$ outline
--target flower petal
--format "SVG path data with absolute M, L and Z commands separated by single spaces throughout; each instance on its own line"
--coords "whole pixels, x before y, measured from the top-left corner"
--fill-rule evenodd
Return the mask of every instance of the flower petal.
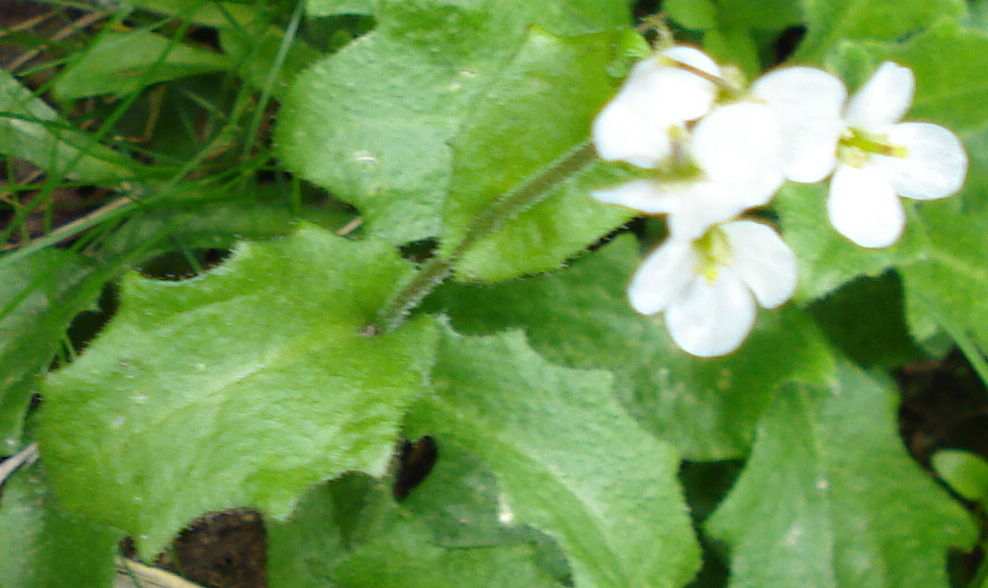
M 628 294 L 631 305 L 637 312 L 647 315 L 657 313 L 666 309 L 671 302 L 679 298 L 692 280 L 696 277 L 695 272 L 697 261 L 697 254 L 691 241 L 680 239 L 670 239 L 648 256 L 635 273 L 628 288 Z
M 671 95 L 663 97 L 662 107 L 680 122 L 694 120 L 708 113 L 719 90 L 713 83 L 696 74 L 677 67 L 673 64 L 668 69 L 668 84 L 672 84 L 675 88 Z M 722 76 L 721 70 L 714 60 L 698 49 L 687 46 L 676 46 L 662 52 L 658 58 L 660 62 L 665 63 L 669 60 L 685 64 L 717 78 Z
M 791 181 L 811 183 L 822 180 L 833 171 L 836 163 L 836 145 L 844 126 L 840 113 L 848 94 L 844 85 L 837 77 L 819 69 L 807 67 L 789 67 L 772 72 L 756 80 L 752 86 L 752 95 L 766 104 L 779 120 L 785 157 L 784 173 Z
M 693 133 L 692 146 L 694 160 L 710 179 L 721 182 L 747 182 L 771 172 L 782 176 L 783 156 L 779 124 L 771 109 L 763 104 L 743 102 L 717 108 L 698 123 Z
M 615 204 L 650 214 L 660 214 L 673 213 L 677 210 L 681 200 L 681 191 L 692 188 L 692 183 L 682 183 L 670 182 L 660 183 L 656 181 L 642 179 L 628 182 L 609 189 L 597 190 L 591 193 L 596 200 L 610 204 Z
M 747 209 L 767 204 L 784 181 L 780 173 L 773 176 L 767 175 L 747 183 L 728 184 L 709 180 L 697 181 L 688 189 L 683 189 L 675 205 L 670 212 L 668 223 L 670 233 L 681 238 L 696 239 L 705 233 L 710 227 L 733 219 Z
M 910 69 L 886 60 L 872 76 L 854 95 L 848 104 L 845 114 L 845 120 L 849 126 L 868 130 L 897 122 L 902 119 L 911 104 L 915 85 L 913 73 Z
M 653 169 L 672 151 L 668 130 L 674 123 L 648 108 L 643 108 L 636 97 L 621 93 L 603 109 L 593 122 L 592 134 L 595 147 L 600 157 L 608 161 L 623 161 L 642 168 Z
M 771 227 L 754 221 L 742 220 L 724 224 L 720 227 L 726 234 L 733 256 L 729 266 L 736 276 L 751 289 L 760 305 L 766 308 L 776 308 L 791 298 L 795 291 L 797 280 L 796 258 L 792 250 Z
M 895 242 L 901 234 L 905 224 L 905 213 L 886 176 L 879 170 L 870 166 L 860 169 L 847 165 L 839 165 L 830 183 L 830 193 L 827 205 L 830 221 L 837 231 L 859 245 L 870 248 L 885 247 Z
M 710 281 L 703 277 L 698 277 L 691 282 L 680 298 L 672 302 L 665 315 L 666 324 L 672 339 L 684 350 L 699 357 L 713 357 L 727 354 L 738 348 L 747 336 L 754 323 L 756 312 L 755 302 L 750 291 L 730 269 L 722 267 L 714 280 Z
M 968 165 L 968 159 L 961 141 L 950 131 L 942 127 L 927 123 L 903 123 L 892 126 L 888 131 L 888 139 L 893 144 L 907 148 L 907 155 L 903 158 L 876 156 L 870 161 L 875 165 L 881 167 L 888 177 L 896 193 L 902 196 L 923 200 L 942 198 L 958 192 L 963 185 Z

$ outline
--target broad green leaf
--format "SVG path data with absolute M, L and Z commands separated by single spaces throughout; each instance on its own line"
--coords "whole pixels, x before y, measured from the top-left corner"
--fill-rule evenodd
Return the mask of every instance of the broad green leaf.
M 241 245 L 228 262 L 200 277 L 182 282 L 160 282 L 129 274 L 122 283 L 119 311 L 89 349 L 71 365 L 48 376 L 40 437 L 47 470 L 66 508 L 133 533 L 143 556 L 155 553 L 184 523 L 203 512 L 241 506 L 255 507 L 274 517 L 285 517 L 306 487 L 351 470 L 383 475 L 406 406 L 418 395 L 431 361 L 434 336 L 431 320 L 414 320 L 391 334 L 371 338 L 360 334 L 396 284 L 414 270 L 381 241 L 351 242 L 314 227 L 304 227 L 288 239 Z
M 289 521 L 268 523 L 268 580 L 272 588 L 322 588 L 329 585 L 350 588 L 440 586 L 454 588 L 471 588 L 485 586 L 557 586 L 535 562 L 538 554 L 530 541 L 502 541 L 500 545 L 461 545 L 453 549 L 438 543 L 422 517 L 396 505 L 389 492 L 380 484 L 364 477 L 348 476 L 316 488 L 305 497 Z
M 628 25 L 630 16 L 627 4 L 620 0 L 381 0 L 375 9 L 378 27 L 300 75 L 286 97 L 277 128 L 277 146 L 286 167 L 332 192 L 339 198 L 358 207 L 367 219 L 369 231 L 396 244 L 436 236 L 439 231 L 443 200 L 450 177 L 452 158 L 449 144 L 471 111 L 474 102 L 513 58 L 531 25 L 538 24 L 553 32 L 566 35 Z M 566 96 L 551 96 L 551 103 L 532 104 L 530 109 L 544 112 L 548 108 L 565 110 L 586 108 L 584 104 L 571 104 Z M 488 160 L 487 165 L 495 169 L 500 163 Z
M 259 19 L 261 15 L 257 7 L 229 2 L 221 2 L 214 0 L 128 0 L 128 5 L 171 17 L 175 17 L 185 21 L 208 27 L 225 28 L 235 28 Z
M 945 551 L 952 547 L 970 547 L 978 534 L 969 515 L 924 473 L 903 448 L 897 431 L 896 396 L 849 363 L 838 368 L 838 381 L 830 388 L 794 383 L 782 387 L 760 423 L 757 438 L 746 468 L 729 496 L 707 522 L 707 532 L 730 547 L 731 587 L 816 588 L 946 588 Z
M 552 365 L 531 350 L 521 333 L 511 332 L 487 338 L 465 337 L 448 332 L 442 338 L 433 375 L 434 392 L 424 397 L 409 417 L 407 426 L 413 435 L 431 434 L 441 441 L 447 438 L 481 457 L 496 472 L 503 495 L 501 520 L 530 525 L 557 540 L 570 562 L 575 587 L 681 586 L 691 578 L 699 566 L 698 550 L 676 479 L 678 460 L 674 448 L 649 435 L 628 417 L 612 395 L 612 378 L 606 372 L 575 370 Z
M 425 307 L 449 313 L 454 328 L 471 333 L 494 333 L 510 328 L 525 328 L 535 349 L 553 361 L 580 368 L 608 368 L 615 373 L 617 394 L 630 412 L 654 434 L 673 443 L 687 459 L 699 461 L 736 458 L 746 454 L 756 422 L 777 385 L 794 377 L 814 379 L 829 371 L 829 354 L 824 339 L 806 315 L 792 308 L 762 312 L 753 334 L 741 349 L 721 359 L 697 359 L 678 349 L 669 338 L 661 318 L 636 315 L 627 302 L 625 287 L 641 258 L 635 240 L 627 235 L 576 261 L 565 271 L 489 287 L 452 284 L 439 289 Z
M 887 0 L 803 0 L 802 5 L 807 25 L 807 35 L 793 57 L 794 61 L 820 61 L 824 55 L 844 40 L 894 40 L 915 33 L 939 19 L 959 19 L 966 14 L 966 3 L 962 0 L 900 0 L 891 11 Z
M 662 4 L 662 8 L 671 19 L 686 28 L 696 30 L 708 30 L 717 26 L 717 15 L 718 7 L 713 4 L 711 0 L 668 0 Z
M 0 70 L 0 153 L 26 160 L 54 176 L 62 175 L 88 182 L 101 183 L 125 179 L 134 175 L 133 170 L 139 166 L 113 150 L 94 142 L 86 135 L 60 120 L 55 110 L 34 95 L 7 72 Z
M 349 14 L 374 15 L 381 0 L 306 0 L 306 11 L 309 16 L 330 16 L 340 14 Z
M 114 575 L 114 557 L 117 552 L 117 544 L 123 537 L 122 533 L 70 515 L 61 511 L 39 466 L 31 466 L 18 471 L 4 484 L 2 501 L 0 501 L 0 528 L 2 535 L 0 542 L 0 585 L 13 588 L 63 588 L 69 586 L 91 587 L 110 586 Z
M 459 279 L 497 281 L 555 268 L 633 216 L 633 211 L 597 202 L 590 195 L 591 188 L 620 183 L 620 170 L 594 159 L 590 145 L 579 147 L 586 141 L 594 116 L 615 91 L 617 80 L 608 73 L 612 64 L 621 62 L 623 49 L 633 47 L 639 38 L 629 32 L 606 32 L 564 40 L 534 28 L 513 60 L 486 93 L 453 143 L 454 169 L 445 211 L 440 254 L 449 256 L 461 247 L 467 250 L 455 268 Z M 545 108 L 545 104 L 558 104 L 559 108 Z
M 447 549 L 433 545 L 428 528 L 420 521 L 413 520 L 398 524 L 385 535 L 360 547 L 335 568 L 333 573 L 334 585 L 343 588 L 433 588 L 439 586 L 446 588 L 476 588 L 484 586 L 503 588 L 563 588 L 534 563 L 535 551 L 534 545 L 523 543 L 502 546 Z
M 19 444 L 23 420 L 33 393 L 37 390 L 38 378 L 52 360 L 71 319 L 78 313 L 92 308 L 100 292 L 102 281 L 90 279 L 93 266 L 82 257 L 65 251 L 42 250 L 14 262 L 0 265 L 0 336 L 0 441 L 0 456 L 12 453 Z
M 988 503 L 988 462 L 979 456 L 966 451 L 948 449 L 939 451 L 932 456 L 931 465 L 940 477 L 958 494 L 968 500 L 981 502 L 983 506 Z
M 55 82 L 54 93 L 58 100 L 67 100 L 105 94 L 125 94 L 138 91 L 152 84 L 200 74 L 222 71 L 230 68 L 230 61 L 226 56 L 182 43 L 143 29 L 124 32 L 109 32 L 99 37 L 80 58 L 65 69 Z

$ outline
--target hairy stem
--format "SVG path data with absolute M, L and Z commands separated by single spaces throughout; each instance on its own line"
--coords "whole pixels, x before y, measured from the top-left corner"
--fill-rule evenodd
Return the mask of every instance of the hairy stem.
M 595 151 L 590 141 L 584 141 L 535 175 L 497 198 L 471 222 L 463 238 L 454 249 L 445 255 L 438 255 L 426 261 L 412 279 L 408 280 L 378 313 L 373 322 L 364 329 L 363 334 L 370 336 L 391 331 L 400 326 L 411 311 L 434 289 L 452 274 L 457 262 L 477 242 L 502 228 L 506 223 L 540 202 L 557 186 L 595 160 Z

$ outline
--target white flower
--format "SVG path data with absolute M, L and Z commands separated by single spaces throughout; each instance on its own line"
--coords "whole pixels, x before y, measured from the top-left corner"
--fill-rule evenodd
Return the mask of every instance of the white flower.
M 721 75 L 720 69 L 710 57 L 695 48 L 677 46 L 642 60 L 633 67 L 619 92 L 594 120 L 592 136 L 600 158 L 611 161 L 622 161 L 647 169 L 654 169 L 670 154 L 672 147 L 668 129 L 699 118 L 709 112 L 718 90 L 714 82 L 675 65 L 680 62 L 716 78 Z
M 789 67 L 770 72 L 754 82 L 750 89 L 751 98 L 766 104 L 777 117 L 781 126 L 781 136 L 786 156 L 784 172 L 786 178 L 796 182 L 813 183 L 820 181 L 830 175 L 836 164 L 836 145 L 845 127 L 840 112 L 848 94 L 842 81 L 828 73 L 811 67 Z
M 844 116 L 847 127 L 838 146 L 838 163 L 831 182 L 827 207 L 830 220 L 838 232 L 863 247 L 885 247 L 897 241 L 905 226 L 905 213 L 897 195 L 918 200 L 940 199 L 959 191 L 966 177 L 968 158 L 960 141 L 950 130 L 928 123 L 898 123 L 911 104 L 914 88 L 914 78 L 910 69 L 885 61 L 848 103 Z
M 648 315 L 665 311 L 665 321 L 673 341 L 687 352 L 700 357 L 712 357 L 727 354 L 739 347 L 753 326 L 757 304 L 767 308 L 776 308 L 788 300 L 794 292 L 796 284 L 796 264 L 794 254 L 773 229 L 757 222 L 741 220 L 718 225 L 696 240 L 671 237 L 645 260 L 634 276 L 628 289 L 630 303 L 637 312 Z
M 713 225 L 733 218 L 746 209 L 767 204 L 783 182 L 778 122 L 766 105 L 742 102 L 717 108 L 697 123 L 691 134 L 680 126 L 673 126 L 671 145 L 651 153 L 661 170 L 652 178 L 635 180 L 613 188 L 593 192 L 593 197 L 603 202 L 621 205 L 650 214 L 669 214 L 669 231 L 675 236 L 687 239 L 697 238 Z M 635 141 L 642 129 L 629 130 L 629 141 Z

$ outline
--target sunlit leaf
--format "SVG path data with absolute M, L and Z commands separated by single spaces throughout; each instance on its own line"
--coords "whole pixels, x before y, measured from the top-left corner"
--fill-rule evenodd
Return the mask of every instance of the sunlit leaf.
M 429 320 L 415 320 L 394 333 L 371 338 L 360 334 L 394 286 L 413 269 L 380 241 L 350 242 L 317 228 L 307 226 L 288 239 L 239 246 L 227 263 L 200 277 L 182 282 L 163 282 L 130 275 L 122 282 L 119 312 L 79 360 L 50 375 L 45 385 L 41 443 L 47 470 L 66 508 L 133 533 L 144 556 L 153 554 L 188 520 L 206 511 L 251 505 L 275 517 L 286 517 L 300 494 L 312 484 L 354 470 L 380 476 L 386 468 L 405 407 L 419 394 L 431 360 L 434 331 Z

